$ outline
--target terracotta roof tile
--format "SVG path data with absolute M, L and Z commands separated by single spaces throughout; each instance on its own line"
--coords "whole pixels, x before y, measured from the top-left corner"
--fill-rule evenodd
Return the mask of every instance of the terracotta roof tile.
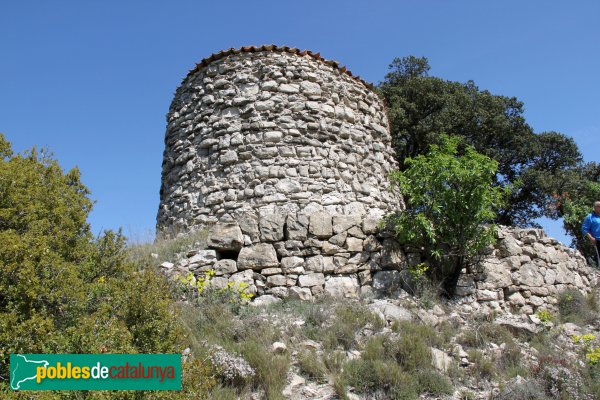
M 212 62 L 233 54 L 246 53 L 251 53 L 265 51 L 284 52 L 301 56 L 309 56 L 334 68 L 360 82 L 370 89 L 373 90 L 373 85 L 354 75 L 352 73 L 346 66 L 342 66 L 336 61 L 324 59 L 319 53 L 314 53 L 309 50 L 305 50 L 301 51 L 297 48 L 293 48 L 286 46 L 278 46 L 271 44 L 272 45 L 254 46 L 243 46 L 239 48 L 232 48 L 215 53 L 204 59 L 199 63 L 196 64 L 195 68 L 191 70 L 186 77 L 189 76 L 198 71 Z

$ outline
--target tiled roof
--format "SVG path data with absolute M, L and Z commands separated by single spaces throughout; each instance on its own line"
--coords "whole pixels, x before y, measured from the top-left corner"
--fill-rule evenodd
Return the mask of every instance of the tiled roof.
M 279 52 L 284 52 L 301 56 L 305 56 L 307 55 L 336 69 L 360 82 L 370 89 L 373 89 L 373 85 L 354 75 L 345 66 L 341 66 L 337 61 L 327 60 L 321 57 L 320 53 L 315 53 L 306 49 L 302 51 L 297 48 L 287 47 L 289 46 L 264 45 L 262 46 L 244 46 L 240 48 L 232 48 L 215 53 L 208 57 L 203 59 L 200 63 L 196 64 L 196 67 L 189 72 L 188 76 L 198 71 L 212 62 L 228 56 L 230 55 L 242 53 L 250 53 L 266 51 Z

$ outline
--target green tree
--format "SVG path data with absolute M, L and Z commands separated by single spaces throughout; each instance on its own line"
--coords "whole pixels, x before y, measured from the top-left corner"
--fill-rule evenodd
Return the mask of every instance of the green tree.
M 576 167 L 581 161 L 581 155 L 573 140 L 560 133 L 554 132 L 535 134 L 523 117 L 523 104 L 514 97 L 499 96 L 478 88 L 472 81 L 461 83 L 428 76 L 429 66 L 427 59 L 410 56 L 394 60 L 384 81 L 379 88 L 389 107 L 388 112 L 394 147 L 401 170 L 406 168 L 405 159 L 427 153 L 430 144 L 440 144 L 440 133 L 444 132 L 463 138 L 465 143 L 498 162 L 498 170 L 494 180 L 496 186 L 512 186 L 513 190 L 508 201 L 495 218 L 498 223 L 517 226 L 535 225 L 534 219 L 544 215 L 556 217 L 548 207 L 552 202 L 552 195 L 557 184 L 553 180 L 559 172 Z
M 600 200 L 600 164 L 591 162 L 582 165 L 578 168 L 562 175 L 561 184 L 556 189 L 554 206 L 558 215 L 563 216 L 563 227 L 567 233 L 573 237 L 572 246 L 578 249 L 586 258 L 586 259 L 596 265 L 596 253 L 594 248 L 586 237 L 582 233 L 581 229 L 583 220 L 592 210 L 592 206 L 594 202 Z
M 10 353 L 151 353 L 180 352 L 182 342 L 182 334 L 166 280 L 152 268 L 128 261 L 124 237 L 119 233 L 107 232 L 94 239 L 86 220 L 92 206 L 88 191 L 82 183 L 77 169 L 64 173 L 56 161 L 44 151 L 31 150 L 21 154 L 13 154 L 10 144 L 0 135 L 0 397 L 21 396 L 8 390 L 8 359 Z M 113 398 L 100 393 L 80 393 L 73 392 L 62 395 L 80 398 L 87 396 Z M 207 378 L 206 364 L 197 368 Z M 125 393 L 118 398 L 133 398 L 135 393 Z M 47 398 L 57 398 L 52 393 Z
M 423 249 L 427 264 L 431 265 L 430 272 L 433 279 L 441 283 L 446 294 L 453 295 L 462 269 L 470 266 L 479 250 L 493 242 L 495 230 L 493 225 L 488 225 L 496 216 L 496 211 L 503 203 L 507 190 L 494 186 L 494 178 L 499 163 L 477 152 L 470 146 L 466 146 L 462 155 L 458 153 L 459 138 L 453 137 L 441 136 L 441 145 L 431 145 L 429 153 L 406 159 L 406 170 L 391 173 L 392 185 L 398 188 L 405 198 L 406 210 L 388 217 L 401 243 Z

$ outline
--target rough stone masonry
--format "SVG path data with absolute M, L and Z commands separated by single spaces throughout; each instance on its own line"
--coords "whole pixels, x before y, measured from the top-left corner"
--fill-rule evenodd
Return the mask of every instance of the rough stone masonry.
M 173 237 L 201 227 L 210 227 L 207 249 L 192 250 L 176 264 L 164 263 L 163 268 L 170 274 L 202 274 L 209 270 L 217 272 L 210 284 L 224 288 L 228 282 L 244 282 L 252 293 L 263 299 L 295 297 L 305 300 L 324 295 L 348 298 L 371 296 L 398 296 L 410 281 L 407 268 L 420 262 L 420 254 L 409 254 L 391 237 L 379 229 L 378 223 L 386 212 L 403 209 L 401 196 L 389 190 L 388 174 L 395 164 L 384 105 L 369 85 L 336 63 L 325 60 L 318 54 L 286 47 L 264 46 L 228 50 L 208 57 L 188 74 L 177 91 L 168 114 L 157 230 L 160 236 Z M 547 238 L 542 231 L 501 228 L 497 245 L 491 248 L 475 274 L 463 277 L 460 288 L 466 309 L 515 310 L 530 314 L 541 308 L 555 308 L 558 291 L 571 288 L 589 292 L 599 278 L 586 264 L 580 254 Z
M 351 214 L 380 213 L 401 207 L 400 197 L 389 191 L 386 177 L 395 164 L 384 106 L 370 86 L 333 62 L 325 61 L 317 54 L 284 47 L 264 46 L 260 48 L 252 47 L 218 53 L 205 60 L 189 73 L 177 91 L 167 118 L 160 205 L 157 221 L 158 231 L 167 236 L 173 236 L 199 225 L 217 222 L 225 216 L 236 218 L 242 213 L 279 211 L 284 213 L 326 211 L 332 214 Z

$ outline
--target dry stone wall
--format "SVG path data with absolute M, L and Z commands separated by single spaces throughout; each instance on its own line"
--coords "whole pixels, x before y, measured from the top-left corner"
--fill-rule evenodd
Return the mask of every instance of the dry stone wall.
M 169 237 L 205 224 L 217 222 L 225 216 L 237 217 L 249 211 L 272 212 L 277 209 L 286 213 L 301 211 L 325 211 L 331 214 L 352 214 L 397 209 L 402 206 L 401 199 L 389 190 L 387 178 L 389 172 L 395 165 L 385 109 L 381 101 L 368 85 L 334 63 L 325 61 L 317 54 L 272 46 L 251 47 L 219 53 L 204 61 L 186 77 L 177 91 L 168 114 L 162 177 L 161 198 L 157 221 L 158 231 Z
M 364 214 L 330 214 L 326 212 L 316 212 L 309 214 L 300 212 L 285 214 L 278 213 L 261 215 L 245 214 L 244 218 L 221 221 L 210 228 L 207 241 L 209 249 L 193 250 L 177 264 L 164 263 L 163 268 L 170 274 L 186 275 L 191 272 L 198 276 L 211 270 L 216 272 L 210 283 L 217 288 L 225 287 L 230 282 L 242 282 L 248 285 L 248 291 L 258 296 L 268 295 L 280 298 L 292 297 L 305 300 L 324 295 L 341 298 L 351 298 L 398 295 L 402 290 L 401 272 L 406 268 L 406 258 L 397 242 L 379 232 L 380 216 Z
M 547 237 L 542 229 L 520 229 L 500 227 L 497 244 L 491 249 L 476 269 L 476 273 L 462 276 L 459 288 L 459 294 L 464 296 L 462 300 L 466 311 L 478 310 L 515 311 L 530 315 L 541 309 L 556 311 L 559 294 L 566 290 L 577 290 L 583 293 L 589 293 L 596 288 L 599 282 L 598 271 L 590 267 L 581 253 L 562 244 L 555 239 Z
M 296 298 L 307 300 L 321 296 L 330 296 L 340 298 L 364 298 L 397 297 L 405 294 L 412 284 L 408 268 L 421 262 L 421 254 L 407 253 L 388 233 L 380 230 L 378 217 L 371 215 L 332 215 L 322 211 L 311 214 L 295 213 L 265 216 L 249 215 L 239 221 L 231 220 L 211 226 L 208 238 L 208 249 L 194 250 L 176 264 L 166 263 L 162 266 L 168 274 L 186 275 L 191 272 L 199 276 L 210 270 L 216 271 L 211 284 L 218 288 L 224 287 L 230 282 L 247 284 L 249 292 L 259 297 Z M 458 301 L 465 312 L 518 312 L 530 315 L 542 309 L 556 311 L 558 296 L 563 291 L 573 289 L 587 294 L 596 289 L 599 282 L 598 272 L 589 266 L 580 253 L 546 236 L 542 230 L 500 227 L 497 244 L 488 248 L 472 274 L 462 274 L 457 291 Z

